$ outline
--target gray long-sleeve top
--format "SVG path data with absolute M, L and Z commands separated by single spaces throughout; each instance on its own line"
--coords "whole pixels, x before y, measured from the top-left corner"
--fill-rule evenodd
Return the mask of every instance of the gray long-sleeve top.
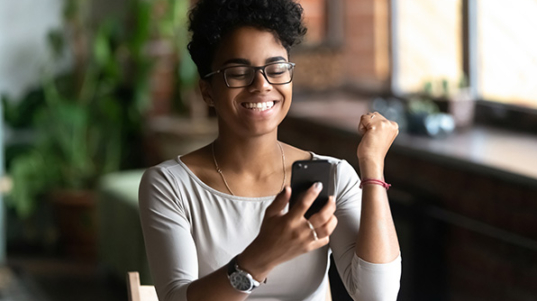
M 153 279 L 160 301 L 186 301 L 186 291 L 191 282 L 209 274 L 225 265 L 235 256 L 243 251 L 258 235 L 266 208 L 271 204 L 275 196 L 253 198 L 228 195 L 205 185 L 178 157 L 148 169 L 143 176 L 139 192 L 140 213 L 149 265 Z M 361 193 L 357 173 L 348 162 L 330 157 L 312 154 L 313 158 L 328 160 L 336 166 L 334 174 L 334 191 L 338 224 L 330 239 L 329 245 L 302 255 L 273 269 L 267 277 L 268 281 L 255 290 L 247 299 L 256 301 L 291 300 L 325 301 L 330 252 L 333 253 L 337 269 L 348 292 L 354 300 L 396 300 L 400 285 L 401 269 L 401 256 L 387 264 L 373 264 L 360 259 L 355 253 L 355 244 L 359 229 L 361 212 Z

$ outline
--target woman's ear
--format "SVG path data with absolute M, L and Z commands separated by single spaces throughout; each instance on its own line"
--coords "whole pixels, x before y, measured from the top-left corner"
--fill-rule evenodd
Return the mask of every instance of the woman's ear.
M 210 83 L 206 80 L 202 79 L 200 80 L 199 81 L 199 86 L 201 93 L 203 99 L 206 104 L 211 107 L 214 107 L 214 102 L 212 96 L 212 91 Z

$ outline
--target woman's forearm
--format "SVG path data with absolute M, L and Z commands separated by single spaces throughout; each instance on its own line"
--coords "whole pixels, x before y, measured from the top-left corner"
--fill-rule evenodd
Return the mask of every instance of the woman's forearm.
M 188 287 L 187 294 L 188 301 L 210 301 L 214 300 L 229 301 L 239 301 L 244 300 L 250 295 L 235 290 L 231 285 L 227 276 L 227 267 L 225 266 L 206 276 L 193 281 Z
M 191 283 L 187 291 L 187 295 L 188 301 L 196 301 L 200 300 L 207 301 L 213 300 L 234 301 L 239 301 L 247 298 L 248 294 L 240 292 L 233 288 L 230 283 L 227 272 L 227 266 L 224 266 L 216 271 Z M 263 263 L 258 259 L 263 257 L 256 253 L 252 245 L 252 243 L 243 253 L 238 256 L 237 263 L 242 269 L 251 274 L 251 276 L 259 282 L 262 283 L 267 276 L 271 269 L 269 266 Z
M 363 260 L 373 263 L 385 263 L 393 261 L 399 255 L 400 249 L 394 224 L 389 205 L 387 193 L 385 188 L 379 185 L 371 185 L 364 185 L 362 189 L 362 207 L 360 227 L 356 245 L 356 254 Z M 360 160 L 361 179 L 379 179 L 384 180 L 383 173 L 383 164 L 371 161 L 364 160 Z

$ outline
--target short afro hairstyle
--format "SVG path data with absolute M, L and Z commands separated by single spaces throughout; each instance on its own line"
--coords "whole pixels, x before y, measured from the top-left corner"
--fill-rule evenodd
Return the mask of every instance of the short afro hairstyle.
M 307 30 L 303 24 L 303 8 L 293 0 L 199 0 L 190 12 L 189 18 L 190 22 L 189 30 L 193 34 L 188 47 L 191 56 L 197 67 L 201 78 L 211 72 L 211 66 L 216 49 L 224 36 L 239 27 L 250 26 L 272 32 L 279 40 L 289 53 L 291 47 L 300 43 Z

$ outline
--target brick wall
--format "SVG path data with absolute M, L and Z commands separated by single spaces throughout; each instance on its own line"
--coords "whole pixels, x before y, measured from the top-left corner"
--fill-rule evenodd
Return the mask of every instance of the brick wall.
M 379 91 L 387 87 L 389 80 L 389 4 L 388 0 L 345 0 L 345 41 L 343 49 L 346 72 L 348 83 L 367 90 Z
M 325 90 L 346 85 L 351 86 L 368 93 L 381 93 L 389 89 L 390 81 L 390 13 L 389 0 L 341 0 L 329 2 L 317 0 L 300 0 L 304 8 L 309 32 L 304 45 L 293 53 L 293 60 L 300 63 L 296 74 L 295 87 L 300 90 Z M 341 29 L 342 35 L 341 41 L 335 41 L 329 36 L 323 36 L 323 26 L 327 28 L 325 32 L 338 33 Z M 324 3 L 326 11 L 324 15 L 319 10 L 322 6 L 320 2 Z M 318 70 L 320 65 L 325 66 L 324 73 L 319 74 Z M 331 28 L 327 26 L 338 27 L 342 28 Z M 339 20 L 329 20 L 331 18 Z
M 308 30 L 307 37 L 306 35 L 305 43 L 311 44 L 315 44 L 320 43 L 325 39 L 326 29 L 326 1 L 330 0 L 301 0 L 299 1 L 302 6 L 304 10 L 304 21 Z
M 298 53 L 291 53 L 291 61 L 296 63 L 295 74 L 293 80 L 293 85 L 296 90 L 302 90 L 315 91 L 328 90 L 340 87 L 343 84 L 345 68 L 342 57 L 342 53 L 335 49 L 328 47 L 319 47 L 314 49 L 304 50 Z

